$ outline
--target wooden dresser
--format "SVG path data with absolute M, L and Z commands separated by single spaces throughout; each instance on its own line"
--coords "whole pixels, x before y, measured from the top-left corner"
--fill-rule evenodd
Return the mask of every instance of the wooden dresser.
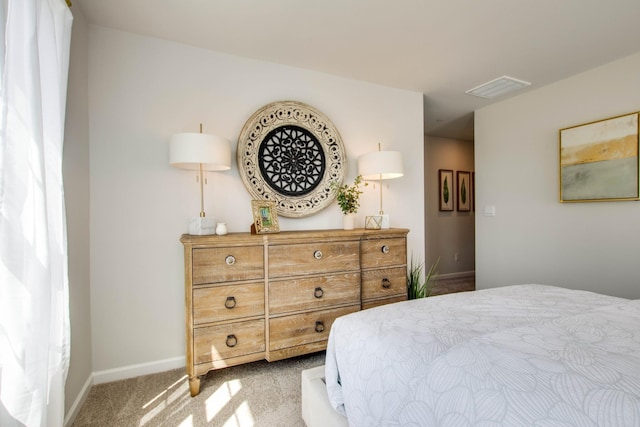
M 200 390 L 200 376 L 211 370 L 263 359 L 273 361 L 318 351 L 325 350 L 331 324 L 337 317 L 363 309 L 406 299 L 406 243 L 407 229 L 358 230 L 294 231 L 260 235 L 245 233 L 232 233 L 222 236 L 182 236 L 185 257 L 186 363 L 191 395 L 196 396 Z

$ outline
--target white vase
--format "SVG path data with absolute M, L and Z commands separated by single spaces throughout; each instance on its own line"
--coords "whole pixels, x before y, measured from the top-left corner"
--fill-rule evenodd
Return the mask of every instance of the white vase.
M 226 235 L 227 233 L 227 227 L 226 223 L 218 223 L 216 227 L 216 234 L 219 235 Z
M 343 215 L 343 229 L 346 230 L 353 230 L 355 227 L 355 221 L 356 217 L 355 213 L 349 213 Z

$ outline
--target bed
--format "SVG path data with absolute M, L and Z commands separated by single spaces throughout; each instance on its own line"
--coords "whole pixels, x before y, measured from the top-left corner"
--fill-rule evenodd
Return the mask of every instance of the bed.
M 347 418 L 350 426 L 552 426 L 640 426 L 640 300 L 630 300 L 583 291 L 540 285 L 517 285 L 408 301 L 369 309 L 338 318 L 332 325 L 327 349 L 323 380 L 331 407 Z

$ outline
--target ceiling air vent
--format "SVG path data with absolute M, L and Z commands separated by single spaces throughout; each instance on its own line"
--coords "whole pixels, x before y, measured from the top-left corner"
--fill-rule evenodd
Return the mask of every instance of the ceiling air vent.
M 515 91 L 527 86 L 531 85 L 531 83 L 507 76 L 502 76 L 467 91 L 464 93 L 484 98 L 495 98 L 503 95 L 507 93 Z

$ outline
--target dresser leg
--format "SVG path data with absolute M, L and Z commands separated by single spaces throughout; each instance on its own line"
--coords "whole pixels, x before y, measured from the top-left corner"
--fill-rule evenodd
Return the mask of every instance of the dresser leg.
M 198 395 L 200 391 L 200 377 L 197 376 L 192 378 L 190 376 L 189 381 L 189 383 L 190 393 L 192 397 L 194 397 Z

